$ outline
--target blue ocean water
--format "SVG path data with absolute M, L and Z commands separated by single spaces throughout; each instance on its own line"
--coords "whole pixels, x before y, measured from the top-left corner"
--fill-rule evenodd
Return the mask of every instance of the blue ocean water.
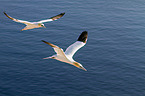
M 54 0 L 56 1 L 48 0 L 1 0 L 0 5 L 0 42 L 1 40 L 0 49 L 0 96 L 145 96 L 145 0 L 75 0 Z M 88 43 L 74 55 L 74 59 L 82 64 L 88 71 L 86 72 L 68 64 L 54 60 L 45 60 L 41 58 L 53 55 L 55 53 L 51 47 L 41 42 L 42 39 L 57 45 L 65 50 L 69 45 L 75 42 L 83 30 L 88 31 Z M 19 31 L 26 25 L 14 22 L 6 17 L 2 12 L 5 11 L 12 17 L 24 20 L 32 21 L 36 21 L 49 18 L 63 12 L 67 13 L 63 17 L 56 21 L 45 23 L 46 28 L 35 29 L 24 31 Z

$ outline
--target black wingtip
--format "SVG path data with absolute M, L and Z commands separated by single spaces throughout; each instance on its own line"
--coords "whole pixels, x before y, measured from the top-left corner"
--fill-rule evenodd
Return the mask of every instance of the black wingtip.
M 5 11 L 3 13 L 9 18 L 13 20 L 15 18 L 10 17 Z
M 58 16 L 62 17 L 65 13 L 64 11 L 64 13 L 60 13 Z
M 9 18 L 13 20 L 9 15 L 8 17 L 8 14 L 4 11 L 3 13 Z
M 61 13 L 57 15 L 50 18 L 50 19 L 55 20 L 56 20 L 62 17 L 65 13 Z
M 5 11 L 3 12 L 6 16 L 7 15 Z
M 88 32 L 87 31 L 83 31 L 79 37 L 77 41 L 80 41 L 86 43 L 88 35 Z
M 59 15 L 64 15 L 65 13 L 66 12 L 62 13 Z
M 42 42 L 46 42 L 47 41 L 41 40 Z

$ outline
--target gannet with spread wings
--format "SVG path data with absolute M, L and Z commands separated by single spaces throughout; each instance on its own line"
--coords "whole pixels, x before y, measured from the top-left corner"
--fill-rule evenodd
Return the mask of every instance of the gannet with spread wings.
M 48 22 L 50 22 L 58 19 L 62 17 L 65 13 L 60 13 L 62 14 L 57 15 L 45 20 L 43 20 L 36 22 L 31 22 L 22 20 L 16 19 L 10 16 L 4 12 L 5 15 L 9 18 L 16 22 L 25 24 L 27 26 L 25 28 L 20 31 L 31 29 L 43 27 L 46 28 L 43 23 Z
M 86 71 L 87 71 L 80 63 L 76 62 L 73 58 L 73 56 L 76 52 L 77 51 L 86 44 L 88 35 L 87 31 L 83 31 L 85 32 L 82 32 L 77 41 L 68 47 L 65 52 L 59 47 L 55 45 L 50 43 L 43 40 L 42 41 L 47 44 L 51 46 L 57 54 L 53 55 L 54 56 L 43 58 L 46 59 L 55 59 L 62 62 L 68 63 L 77 67 Z

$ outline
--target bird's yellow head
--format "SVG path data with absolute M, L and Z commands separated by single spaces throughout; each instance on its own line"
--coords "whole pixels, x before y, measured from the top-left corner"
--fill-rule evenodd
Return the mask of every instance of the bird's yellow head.
M 39 25 L 38 23 L 39 27 L 43 27 L 46 28 L 44 25 L 44 24 L 39 23 Z
M 87 71 L 80 63 L 76 62 L 74 62 L 73 65 L 77 67 L 86 71 Z

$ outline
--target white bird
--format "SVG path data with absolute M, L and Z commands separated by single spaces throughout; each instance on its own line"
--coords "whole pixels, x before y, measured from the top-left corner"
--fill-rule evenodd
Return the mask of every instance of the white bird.
M 53 21 L 58 19 L 62 17 L 65 13 L 60 13 L 62 14 L 57 15 L 45 20 L 43 20 L 36 22 L 31 22 L 17 19 L 11 17 L 4 12 L 5 15 L 9 18 L 16 22 L 22 23 L 26 25 L 27 26 L 23 29 L 21 31 L 30 29 L 42 27 L 46 28 L 43 23 Z
M 44 59 L 55 59 L 62 62 L 68 63 L 77 67 L 86 71 L 87 71 L 80 63 L 76 62 L 73 58 L 73 56 L 76 52 L 78 50 L 86 44 L 88 35 L 87 31 L 83 31 L 85 32 L 82 32 L 77 41 L 68 47 L 65 52 L 59 47 L 55 45 L 50 43 L 43 40 L 42 41 L 47 44 L 51 46 L 57 54 L 53 55 L 49 57 L 43 58 Z

